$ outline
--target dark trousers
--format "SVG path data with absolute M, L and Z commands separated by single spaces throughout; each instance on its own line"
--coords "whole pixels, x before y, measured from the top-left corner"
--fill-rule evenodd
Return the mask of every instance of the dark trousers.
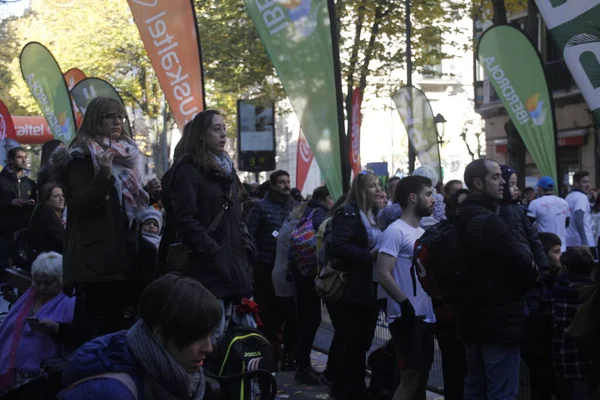
M 126 294 L 127 286 L 125 282 L 121 282 L 91 283 L 85 285 L 85 291 L 78 298 L 76 303 L 73 323 L 82 343 L 104 335 L 116 332 L 125 328 L 124 316 L 126 301 Z
M 444 335 L 439 335 L 437 339 L 439 348 L 442 356 L 442 367 L 444 387 L 444 398 L 447 400 L 462 400 L 464 397 L 464 385 L 467 372 L 466 351 L 464 344 L 456 337 Z
M 335 331 L 334 339 L 335 345 L 339 346 L 336 350 L 339 354 L 338 388 L 340 389 L 341 398 L 345 400 L 364 399 L 366 390 L 365 380 L 366 354 L 371 345 L 376 327 L 378 312 L 376 305 L 367 306 L 343 302 L 339 303 L 339 318 L 332 320 Z
M 341 308 L 340 303 L 326 302 L 325 303 L 332 324 L 334 328 L 334 333 L 330 347 L 325 371 L 322 373 L 335 387 L 341 382 L 342 364 L 343 340 L 343 331 L 336 329 L 342 325 L 341 318 Z
M 273 265 L 256 264 L 254 267 L 254 281 L 255 279 L 254 293 L 255 300 L 259 306 L 259 316 L 263 323 L 261 330 L 266 339 L 274 346 L 279 346 L 282 342 L 282 327 L 283 323 L 277 312 L 276 299 L 274 288 L 272 281 L 272 277 Z
M 321 300 L 315 291 L 314 282 L 314 278 L 307 277 L 294 270 L 294 276 L 296 287 L 296 312 L 298 323 L 298 328 L 296 354 L 296 362 L 299 369 L 309 368 L 311 365 L 310 355 L 315 337 L 321 322 Z
M 297 338 L 298 324 L 296 313 L 296 304 L 293 297 L 276 297 L 276 304 L 278 317 L 283 323 L 282 340 L 283 338 L 283 350 L 286 357 L 291 357 L 295 358 Z

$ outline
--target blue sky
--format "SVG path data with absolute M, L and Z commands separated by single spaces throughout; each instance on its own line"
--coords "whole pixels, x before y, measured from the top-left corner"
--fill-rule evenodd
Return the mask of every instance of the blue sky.
M 12 15 L 21 15 L 25 9 L 29 4 L 29 0 L 23 0 L 13 1 L 9 0 L 9 3 L 0 5 L 0 19 L 2 19 Z

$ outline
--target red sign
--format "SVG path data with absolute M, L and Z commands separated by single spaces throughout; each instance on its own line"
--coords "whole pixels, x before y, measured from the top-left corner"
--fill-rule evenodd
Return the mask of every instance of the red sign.
M 359 173 L 361 169 L 360 150 L 360 138 L 361 116 L 361 107 L 362 97 L 359 88 L 355 88 L 352 97 L 352 107 L 351 122 L 350 139 L 349 154 L 351 170 L 353 171 L 355 175 Z
M 13 120 L 16 133 L 16 139 L 19 143 L 26 144 L 42 144 L 54 138 L 44 117 L 40 116 L 13 116 Z
M 78 68 L 71 68 L 64 74 L 64 78 L 68 88 L 69 92 L 82 80 L 86 79 L 86 75 Z M 76 125 L 78 129 L 80 127 L 83 119 L 83 117 L 76 104 L 72 98 L 72 105 L 76 120 Z
M 296 176 L 296 187 L 300 190 L 302 190 L 304 185 L 312 162 L 314 157 L 306 138 L 301 129 L 300 128 L 298 143 L 297 163 Z
M 9 139 L 16 139 L 15 133 L 15 129 L 14 125 L 13 120 L 5 104 L 0 100 L 0 140 Z

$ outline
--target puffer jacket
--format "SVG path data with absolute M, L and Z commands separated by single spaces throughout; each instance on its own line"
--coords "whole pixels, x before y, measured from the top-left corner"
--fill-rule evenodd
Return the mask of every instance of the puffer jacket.
M 63 384 L 67 387 L 81 379 L 105 373 L 127 373 L 133 380 L 137 388 L 139 400 L 144 400 L 144 375 L 143 370 L 136 360 L 127 343 L 126 335 L 128 331 L 122 331 L 117 333 L 100 337 L 81 346 L 70 359 L 69 363 L 63 375 Z M 76 386 L 65 394 L 63 400 L 87 399 L 92 400 L 110 399 L 123 400 L 134 400 L 133 394 L 124 384 L 115 379 L 91 379 Z
M 26 200 L 37 200 L 37 189 L 36 182 L 29 178 L 29 171 L 25 169 L 23 174 L 19 177 L 13 172 L 11 167 L 7 166 L 0 171 L 0 222 L 0 239 L 10 241 L 14 232 L 27 227 L 29 222 L 30 216 L 34 209 L 34 205 L 25 205 L 22 207 L 12 206 L 12 200 L 19 198 Z
M 540 276 L 529 245 L 515 236 L 513 230 L 496 213 L 497 207 L 493 200 L 482 196 L 471 195 L 458 207 L 458 214 L 474 212 L 475 208 L 489 213 L 489 217 L 473 219 L 466 224 L 467 234 L 465 243 L 466 253 L 466 267 L 470 281 L 461 303 L 458 308 L 458 326 L 459 336 L 467 343 L 507 345 L 517 345 L 523 340 L 525 333 L 525 304 L 524 295 L 532 288 Z
M 349 272 L 346 277 L 347 282 L 341 301 L 366 306 L 371 306 L 375 304 L 376 298 L 373 283 L 373 258 L 369 249 L 368 233 L 364 225 L 357 204 L 346 204 L 335 212 L 332 222 L 331 241 L 327 247 L 328 257 L 332 260 L 334 269 L 341 271 Z
M 291 198 L 287 201 L 282 203 L 276 201 L 270 189 L 264 199 L 256 203 L 250 211 L 247 223 L 247 228 L 258 250 L 254 255 L 253 263 L 269 266 L 273 266 L 275 261 L 277 242 L 277 237 L 282 226 L 287 220 L 297 203 Z

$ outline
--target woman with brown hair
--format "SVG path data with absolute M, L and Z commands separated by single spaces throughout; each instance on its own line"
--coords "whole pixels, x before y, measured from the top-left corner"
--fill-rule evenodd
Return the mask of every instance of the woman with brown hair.
M 189 246 L 192 250 L 192 262 L 189 275 L 199 281 L 219 299 L 225 308 L 224 315 L 229 316 L 232 305 L 252 292 L 252 287 L 247 271 L 247 258 L 242 235 L 239 198 L 241 187 L 231 159 L 225 150 L 226 136 L 224 119 L 216 110 L 206 110 L 196 115 L 189 128 L 189 132 L 184 138 L 183 155 L 173 168 L 172 179 L 167 188 L 173 193 L 174 217 L 177 240 Z M 217 331 L 216 336 L 220 336 L 224 323 Z
M 333 384 L 333 391 L 337 399 L 366 399 L 365 370 L 366 353 L 370 347 L 375 331 L 378 314 L 373 272 L 373 268 L 377 252 L 377 244 L 381 232 L 377 227 L 373 210 L 381 194 L 380 181 L 376 174 L 370 171 L 363 171 L 355 176 L 351 189 L 344 205 L 335 212 L 332 222 L 331 240 L 328 249 L 328 255 L 334 269 L 347 272 L 345 288 L 340 303 L 327 303 L 328 308 L 335 331 L 329 354 L 333 359 L 328 364 L 328 378 Z
M 139 233 L 136 218 L 148 209 L 150 196 L 143 187 L 141 175 L 136 168 L 139 151 L 137 145 L 123 130 L 123 124 L 127 121 L 126 111 L 120 102 L 104 97 L 99 97 L 92 100 L 87 108 L 82 124 L 69 150 L 53 156 L 54 162 L 61 158 L 61 177 L 66 189 L 68 206 L 67 215 L 66 240 L 64 256 L 64 289 L 66 295 L 84 295 L 84 301 L 78 303 L 82 308 L 76 311 L 76 321 L 80 316 L 85 322 L 84 339 L 90 339 L 122 329 L 127 287 L 126 282 L 138 279 L 134 270 Z M 153 193 L 160 188 L 154 187 Z
M 65 232 L 65 228 L 63 222 L 63 213 L 65 206 L 65 197 L 62 187 L 57 183 L 48 183 L 40 189 L 39 203 L 34 210 L 30 221 L 28 230 L 33 261 L 40 253 L 54 251 L 62 255 Z

